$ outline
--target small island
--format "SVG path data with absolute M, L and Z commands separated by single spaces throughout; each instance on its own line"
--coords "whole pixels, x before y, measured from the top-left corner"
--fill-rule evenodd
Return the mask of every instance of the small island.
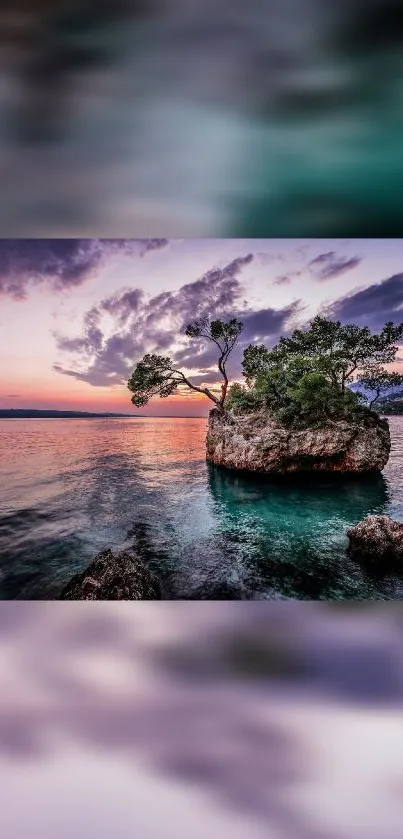
M 196 341 L 213 343 L 217 349 L 217 374 L 221 379 L 220 389 L 195 383 L 166 356 L 147 354 L 138 362 L 128 383 L 134 406 L 142 408 L 153 396 L 168 397 L 179 388 L 188 388 L 203 394 L 214 403 L 209 416 L 205 457 L 213 464 L 233 470 L 272 475 L 302 474 L 319 472 L 348 475 L 366 474 L 382 471 L 388 460 L 391 446 L 388 420 L 383 417 L 385 395 L 403 385 L 403 375 L 387 368 L 394 362 L 398 347 L 396 343 L 403 337 L 403 326 L 388 322 L 377 335 L 368 328 L 334 321 L 318 315 L 303 329 L 296 329 L 272 348 L 252 343 L 244 349 L 242 364 L 244 382 L 229 382 L 228 363 L 242 334 L 243 323 L 234 318 L 227 322 L 204 317 L 187 326 L 186 335 Z

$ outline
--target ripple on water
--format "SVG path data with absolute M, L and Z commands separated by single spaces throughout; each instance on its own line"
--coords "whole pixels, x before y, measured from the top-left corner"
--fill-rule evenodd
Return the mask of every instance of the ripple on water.
M 346 557 L 346 529 L 369 513 L 387 513 L 403 521 L 403 417 L 391 417 L 392 454 L 382 476 L 369 479 L 271 482 L 235 474 L 205 464 L 205 419 L 28 420 L 0 422 L 0 597 L 5 598 L 43 598 L 56 596 L 62 585 L 88 564 L 96 552 L 109 545 L 131 544 L 161 578 L 164 597 L 180 598 L 337 600 L 402 598 L 403 581 L 395 576 L 372 576 Z

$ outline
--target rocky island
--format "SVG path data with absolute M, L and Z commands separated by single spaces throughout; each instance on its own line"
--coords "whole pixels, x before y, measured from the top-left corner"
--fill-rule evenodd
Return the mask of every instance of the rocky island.
M 386 392 L 403 384 L 403 375 L 384 366 L 393 363 L 403 334 L 403 323 L 396 326 L 389 321 L 377 335 L 367 327 L 346 324 L 318 315 L 303 329 L 295 329 L 289 337 L 281 337 L 273 349 L 257 343 L 244 346 L 242 365 L 243 383 L 236 381 L 229 385 L 228 362 L 241 338 L 244 325 L 234 317 L 230 321 L 212 320 L 206 315 L 188 325 L 185 334 L 196 342 L 196 357 L 200 357 L 204 343 L 214 344 L 217 351 L 217 365 L 221 383 L 219 390 L 204 383 L 192 381 L 187 372 L 179 369 L 171 357 L 147 353 L 137 364 L 128 383 L 134 406 L 141 407 L 156 395 L 165 398 L 184 388 L 204 394 L 214 405 L 209 415 L 206 449 L 207 461 L 227 469 L 272 475 L 316 473 L 368 474 L 381 471 L 388 461 L 391 444 L 388 421 L 376 409 Z M 214 375 L 213 370 L 207 370 L 211 379 Z
M 343 419 L 331 422 L 321 427 L 306 428 L 299 430 L 286 428 L 265 412 L 240 415 L 235 418 L 214 409 L 210 412 L 206 442 L 206 454 L 208 462 L 231 469 L 270 475 L 283 475 L 289 473 L 322 472 L 364 474 L 382 470 L 388 461 L 391 446 L 388 422 L 373 412 L 362 413 L 354 422 Z

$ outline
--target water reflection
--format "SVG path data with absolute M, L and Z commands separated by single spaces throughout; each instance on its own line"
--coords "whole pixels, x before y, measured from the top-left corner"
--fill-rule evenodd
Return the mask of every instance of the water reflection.
M 72 575 L 83 570 L 99 551 L 107 547 L 133 547 L 150 569 L 160 577 L 164 599 L 306 599 L 394 598 L 403 596 L 403 579 L 396 576 L 375 577 L 346 557 L 346 528 L 370 513 L 387 513 L 402 517 L 400 420 L 391 428 L 393 439 L 392 456 L 383 476 L 345 481 L 319 477 L 314 481 L 270 482 L 227 472 L 205 464 L 205 419 L 151 419 L 6 421 L 0 424 L 0 598 L 49 599 L 56 597 Z M 11 469 L 9 451 L 15 453 Z
M 257 475 L 237 474 L 208 463 L 209 487 L 216 502 L 224 507 L 229 516 L 247 516 L 249 505 L 257 506 L 266 516 L 279 523 L 280 528 L 286 527 L 292 517 L 298 518 L 298 529 L 312 532 L 319 520 L 325 529 L 329 529 L 329 523 L 337 519 L 341 521 L 352 522 L 358 521 L 371 513 L 384 513 L 390 500 L 390 491 L 386 481 L 381 473 L 362 477 L 346 478 L 342 476 L 306 476 L 302 477 L 288 476 L 283 479 L 272 480 Z
M 386 512 L 389 501 L 389 488 L 382 475 L 345 479 L 332 476 L 271 481 L 257 476 L 237 475 L 209 464 L 208 469 L 209 486 L 222 526 L 221 536 L 225 553 L 241 556 L 255 596 L 272 597 L 295 597 L 299 599 L 336 599 L 346 597 L 376 596 L 377 586 L 383 587 L 346 557 L 346 528 L 369 514 Z

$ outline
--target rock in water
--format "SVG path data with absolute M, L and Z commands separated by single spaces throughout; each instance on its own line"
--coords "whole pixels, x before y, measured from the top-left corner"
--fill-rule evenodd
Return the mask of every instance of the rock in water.
M 350 557 L 360 562 L 364 562 L 378 568 L 394 566 L 403 572 L 403 524 L 399 523 L 384 515 L 370 515 L 356 525 L 346 530 L 349 541 L 348 553 Z
M 157 600 L 161 599 L 160 587 L 158 582 L 139 559 L 126 550 L 114 555 L 110 549 L 106 549 L 97 555 L 91 564 L 82 572 L 74 576 L 62 591 L 59 599 L 64 600 Z
M 286 428 L 263 413 L 242 415 L 233 417 L 214 409 L 210 412 L 206 448 L 207 461 L 232 469 L 267 474 L 330 472 L 361 474 L 381 471 L 388 461 L 391 445 L 388 421 L 371 412 L 363 413 L 356 422 L 338 421 L 321 428 L 311 428 L 300 430 Z

